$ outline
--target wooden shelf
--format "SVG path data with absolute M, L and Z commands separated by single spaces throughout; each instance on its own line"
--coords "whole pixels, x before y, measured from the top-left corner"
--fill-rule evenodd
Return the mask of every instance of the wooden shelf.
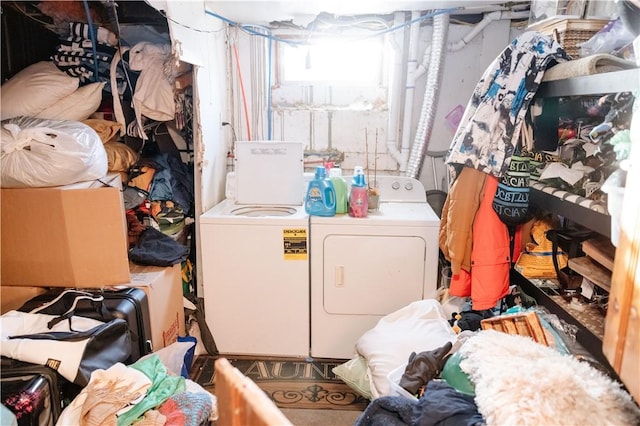
M 611 272 L 587 256 L 568 259 L 568 264 L 569 268 L 586 278 L 594 284 L 609 292 L 611 288 Z
M 600 238 L 586 240 L 582 244 L 582 249 L 584 253 L 610 271 L 613 271 L 616 248 L 613 245 L 609 239 Z

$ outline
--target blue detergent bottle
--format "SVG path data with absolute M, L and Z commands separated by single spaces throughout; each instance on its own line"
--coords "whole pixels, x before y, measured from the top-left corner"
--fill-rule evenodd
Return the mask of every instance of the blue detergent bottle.
M 327 178 L 325 166 L 317 166 L 314 177 L 309 183 L 306 194 L 305 203 L 305 210 L 307 214 L 318 216 L 334 216 L 336 213 L 336 194 L 332 181 Z

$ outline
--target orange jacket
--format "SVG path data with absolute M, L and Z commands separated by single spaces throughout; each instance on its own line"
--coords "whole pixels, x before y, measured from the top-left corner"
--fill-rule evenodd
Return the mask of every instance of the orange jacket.
M 471 243 L 465 250 L 470 249 L 470 269 L 461 267 L 457 273 L 451 266 L 453 274 L 450 287 L 450 294 L 459 297 L 471 297 L 473 310 L 491 309 L 496 306 L 497 302 L 509 292 L 509 273 L 511 265 L 510 250 L 510 238 L 507 226 L 499 218 L 493 209 L 492 204 L 499 181 L 496 177 L 465 167 L 454 183 L 458 183 L 457 195 L 451 198 L 459 201 L 457 210 L 450 206 L 445 223 L 450 227 L 441 227 L 440 239 L 453 243 L 461 241 L 463 229 L 452 227 L 452 224 L 467 224 L 471 215 L 471 226 L 467 230 L 467 236 L 471 239 Z M 449 253 L 457 254 L 460 249 L 445 246 Z M 472 209 L 476 197 L 480 198 L 477 209 Z M 472 191 L 480 186 L 480 190 L 475 195 Z M 465 179 L 460 184 L 459 179 L 466 175 Z M 463 183 L 467 188 L 462 190 Z M 468 197 L 466 200 L 458 197 Z

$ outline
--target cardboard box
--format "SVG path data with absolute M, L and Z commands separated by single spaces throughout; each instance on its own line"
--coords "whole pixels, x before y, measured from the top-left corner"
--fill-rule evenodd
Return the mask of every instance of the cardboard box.
M 149 304 L 153 350 L 155 351 L 177 341 L 177 336 L 185 336 L 185 324 L 181 270 L 181 265 L 177 264 L 170 267 L 143 266 L 130 263 L 131 280 L 128 286 L 141 288 L 146 292 Z
M 113 174 L 97 181 L 87 182 L 64 186 L 47 188 L 1 188 L 1 229 L 1 284 L 12 286 L 75 287 L 90 287 L 97 288 L 130 282 L 128 254 L 127 229 L 123 199 L 121 192 L 122 186 L 119 175 Z
M 34 297 L 44 293 L 49 289 L 41 287 L 26 287 L 4 286 L 0 286 L 0 315 L 2 315 L 9 311 L 18 309 L 27 301 Z

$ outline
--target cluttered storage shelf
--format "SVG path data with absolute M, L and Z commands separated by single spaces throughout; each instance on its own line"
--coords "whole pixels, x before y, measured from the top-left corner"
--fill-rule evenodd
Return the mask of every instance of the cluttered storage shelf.
M 603 193 L 600 186 L 585 191 L 585 185 L 558 184 L 558 179 L 530 181 L 530 203 L 559 220 L 562 228 L 574 228 L 578 248 L 568 249 L 568 262 L 562 270 L 569 274 L 561 278 L 578 278 L 570 289 L 558 279 L 528 278 L 517 265 L 512 271 L 512 282 L 519 285 L 539 303 L 576 328 L 576 341 L 609 372 L 615 375 L 618 371 L 603 353 L 603 343 L 605 332 L 605 320 L 611 288 L 611 279 L 616 249 L 613 243 L 617 240 L 617 217 L 612 205 L 613 198 L 624 193 L 624 183 L 617 193 Z M 637 97 L 640 80 L 640 69 L 634 68 L 610 72 L 579 76 L 542 83 L 536 95 L 540 99 L 560 99 L 566 103 L 572 102 L 583 107 L 590 101 L 592 106 L 597 102 L 610 101 L 624 93 Z M 563 123 L 562 108 L 558 108 L 548 122 L 558 122 L 559 145 L 562 153 L 562 127 Z M 614 158 L 612 167 L 598 177 L 600 185 L 611 174 L 611 170 L 619 167 L 619 158 Z M 579 139 L 588 134 L 593 135 L 593 129 L 581 130 L 579 122 L 573 138 Z M 583 151 L 580 159 L 587 165 L 589 154 Z M 613 114 L 609 114 L 602 124 L 611 124 Z M 573 151 L 569 156 L 575 160 L 577 154 Z M 584 295 L 585 286 L 587 280 L 589 290 Z M 596 152 L 602 155 L 602 148 L 598 147 Z M 625 130 L 630 129 L 627 121 Z M 560 159 L 566 164 L 566 157 Z

